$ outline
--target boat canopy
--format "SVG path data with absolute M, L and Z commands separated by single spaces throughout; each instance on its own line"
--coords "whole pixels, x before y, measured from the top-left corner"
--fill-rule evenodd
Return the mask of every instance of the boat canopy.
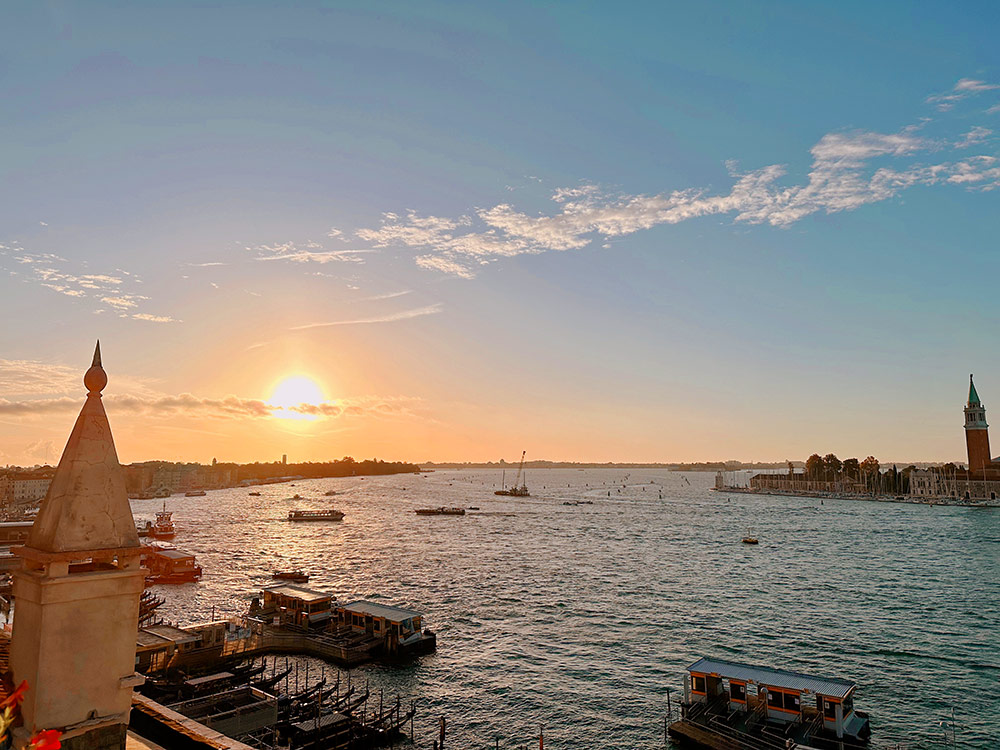
M 348 604 L 343 605 L 339 608 L 353 614 L 368 615 L 384 619 L 390 622 L 400 623 L 423 615 L 419 612 L 363 600 L 359 600 Z
M 842 699 L 854 691 L 857 684 L 846 680 L 820 677 L 792 671 L 757 666 L 717 659 L 702 658 L 687 668 L 690 674 L 709 675 L 729 680 L 792 691 L 805 692 Z
M 332 599 L 330 594 L 312 589 L 292 583 L 284 583 L 276 585 L 265 587 L 263 591 L 272 595 L 281 596 L 306 602 L 318 602 Z

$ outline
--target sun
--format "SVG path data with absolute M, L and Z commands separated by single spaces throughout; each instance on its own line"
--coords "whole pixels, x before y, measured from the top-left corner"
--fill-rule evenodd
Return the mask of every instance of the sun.
M 318 405 L 326 401 L 326 397 L 322 389 L 317 382 L 308 376 L 297 375 L 286 377 L 279 381 L 272 390 L 268 403 L 276 408 L 272 415 L 278 418 L 312 421 L 318 419 L 318 414 L 308 414 L 292 409 L 304 404 L 309 405 Z

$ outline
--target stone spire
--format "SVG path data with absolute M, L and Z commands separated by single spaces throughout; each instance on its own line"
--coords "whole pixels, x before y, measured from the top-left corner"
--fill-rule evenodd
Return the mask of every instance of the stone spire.
M 101 392 L 109 381 L 101 363 L 100 345 L 98 341 L 92 365 L 83 378 L 88 391 L 86 400 L 69 438 L 53 479 L 27 540 L 26 547 L 48 553 L 83 552 L 105 549 L 139 548 L 139 540 L 127 496 L 124 473 L 118 461 L 110 426 L 103 406 Z

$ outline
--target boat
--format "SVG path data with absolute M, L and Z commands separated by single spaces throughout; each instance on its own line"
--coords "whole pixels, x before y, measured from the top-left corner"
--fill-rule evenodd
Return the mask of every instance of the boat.
M 294 510 L 288 512 L 288 521 L 340 521 L 344 518 L 345 514 L 340 511 L 331 509 L 329 510 Z
M 523 473 L 523 468 L 526 452 L 527 451 L 523 451 L 517 474 L 513 486 L 509 488 L 504 487 L 500 490 L 495 491 L 495 495 L 503 496 L 526 497 L 530 496 Z
M 871 734 L 869 714 L 854 709 L 855 683 L 849 680 L 824 677 L 714 658 L 701 658 L 686 669 L 680 719 L 669 725 L 668 734 L 683 745 L 704 748 L 762 748 L 807 747 L 818 750 L 867 748 Z
M 419 515 L 453 515 L 457 516 L 466 514 L 465 508 L 457 507 L 448 508 L 441 506 L 443 507 L 424 509 L 418 509 L 414 512 Z
M 199 581 L 202 576 L 202 568 L 196 564 L 195 556 L 178 550 L 172 545 L 153 544 L 144 546 L 142 557 L 142 566 L 148 569 L 149 573 L 146 577 L 146 585 L 169 584 L 180 584 Z
M 749 527 L 746 534 L 742 539 L 742 544 L 752 545 L 756 545 L 760 543 L 756 536 L 753 535 Z
M 338 494 L 337 491 L 333 490 L 329 490 L 325 492 L 324 491 L 324 496 L 334 496 Z
M 196 490 L 194 491 L 190 491 L 185 493 L 185 497 L 200 497 L 208 495 L 204 490 Z
M 287 499 L 291 500 L 300 500 L 304 499 L 302 496 L 296 493 L 290 498 Z
M 175 527 L 172 521 L 172 512 L 166 510 L 165 501 L 161 511 L 156 512 L 156 520 L 152 522 L 147 521 L 146 526 L 146 536 L 156 539 L 172 539 L 175 535 Z
M 249 497 L 250 496 L 258 497 L 262 495 L 261 494 L 260 492 L 253 491 L 248 493 Z
M 276 571 L 272 574 L 272 578 L 277 579 L 291 581 L 297 583 L 305 583 L 309 581 L 310 576 L 299 569 L 295 571 Z

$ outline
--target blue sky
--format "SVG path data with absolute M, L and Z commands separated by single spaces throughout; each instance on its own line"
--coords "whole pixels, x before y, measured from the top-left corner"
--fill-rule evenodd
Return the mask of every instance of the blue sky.
M 6 5 L 0 51 L 0 292 L 8 324 L 0 333 L 0 461 L 29 462 L 61 442 L 75 389 L 70 374 L 101 336 L 117 394 L 122 458 L 251 458 L 282 452 L 315 458 L 348 452 L 418 460 L 509 457 L 525 446 L 538 457 L 593 460 L 784 459 L 816 451 L 904 460 L 961 459 L 960 411 L 968 372 L 975 372 L 985 403 L 1000 390 L 1000 359 L 991 343 L 998 306 L 989 281 L 997 275 L 1000 97 L 996 36 L 1000 11 L 994 4 L 831 3 L 297 4 L 52 4 Z M 262 417 L 257 406 L 290 373 L 314 378 L 335 410 L 302 426 Z

